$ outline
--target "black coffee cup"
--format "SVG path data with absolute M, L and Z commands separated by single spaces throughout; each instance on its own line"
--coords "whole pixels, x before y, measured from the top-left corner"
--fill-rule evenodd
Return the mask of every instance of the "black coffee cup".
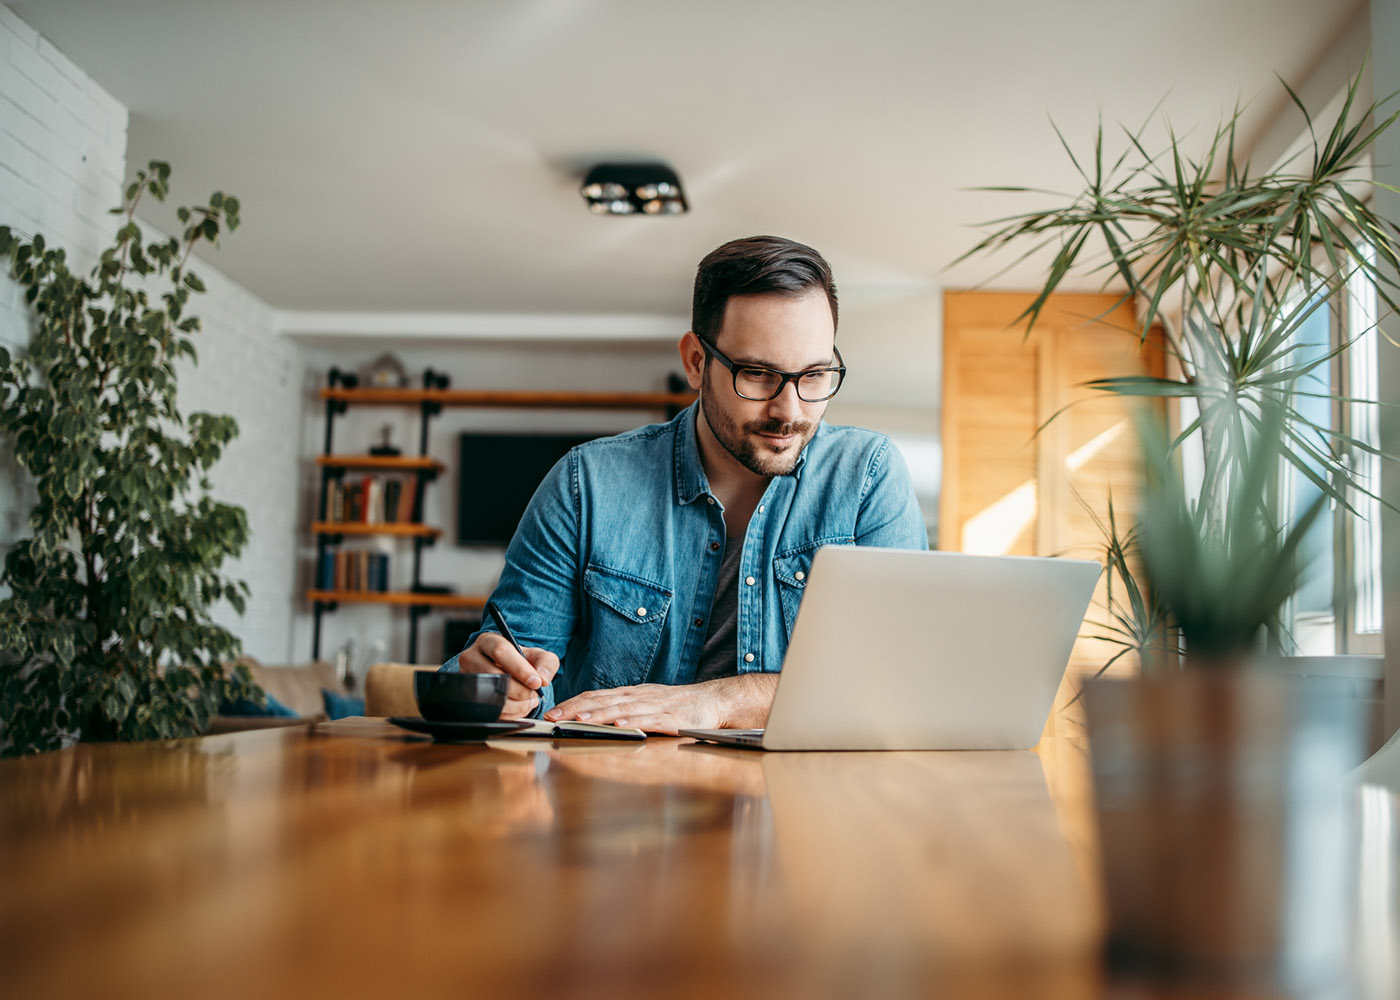
M 488 722 L 498 720 L 505 704 L 509 678 L 505 674 L 419 671 L 414 674 L 414 691 L 421 715 L 427 720 L 449 722 Z

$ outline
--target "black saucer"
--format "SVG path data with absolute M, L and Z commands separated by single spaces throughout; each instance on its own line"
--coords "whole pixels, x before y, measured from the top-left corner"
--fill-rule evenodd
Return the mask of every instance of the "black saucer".
M 437 721 L 416 717 L 389 717 L 388 721 L 402 728 L 432 736 L 435 742 L 478 742 L 526 728 L 530 725 L 530 721 L 499 721 L 479 722 Z

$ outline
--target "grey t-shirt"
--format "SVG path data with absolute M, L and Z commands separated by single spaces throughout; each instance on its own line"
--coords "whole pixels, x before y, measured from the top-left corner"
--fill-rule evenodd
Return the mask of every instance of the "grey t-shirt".
M 727 538 L 709 618 L 709 627 L 697 664 L 694 681 L 699 682 L 736 675 L 737 670 L 737 587 L 739 566 L 743 545 L 743 538 Z

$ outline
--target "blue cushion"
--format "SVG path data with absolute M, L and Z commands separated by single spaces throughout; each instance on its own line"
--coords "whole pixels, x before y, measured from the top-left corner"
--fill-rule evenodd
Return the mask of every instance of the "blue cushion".
M 233 701 L 226 701 L 220 704 L 219 715 L 247 717 L 297 717 L 298 713 L 281 702 L 269 693 L 264 692 L 266 699 L 266 705 L 260 705 L 250 697 Z
M 329 689 L 322 689 L 325 714 L 332 720 L 352 716 L 363 716 L 365 711 L 365 702 L 363 697 L 351 695 Z

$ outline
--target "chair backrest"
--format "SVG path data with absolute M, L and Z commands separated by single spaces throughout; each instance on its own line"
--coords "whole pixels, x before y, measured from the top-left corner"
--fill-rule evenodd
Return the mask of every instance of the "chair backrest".
M 420 714 L 414 693 L 413 676 L 416 671 L 439 669 L 437 664 L 420 665 L 388 662 L 372 664 L 366 675 L 364 685 L 365 715 L 372 717 L 405 716 L 416 716 Z

